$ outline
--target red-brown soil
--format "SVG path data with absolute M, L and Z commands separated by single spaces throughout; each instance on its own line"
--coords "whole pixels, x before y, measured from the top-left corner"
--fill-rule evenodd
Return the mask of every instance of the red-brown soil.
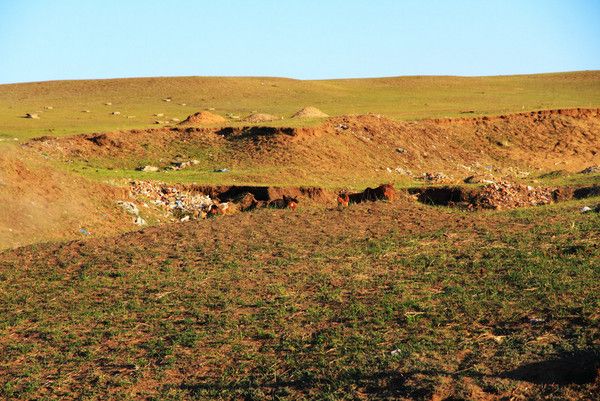
M 371 175 L 376 171 L 399 171 L 417 176 L 425 172 L 443 172 L 458 179 L 477 173 L 491 171 L 505 175 L 518 175 L 524 170 L 554 170 L 579 171 L 588 166 L 600 163 L 600 114 L 598 109 L 573 109 L 514 114 L 508 116 L 402 122 L 393 121 L 377 115 L 351 116 L 331 118 L 319 126 L 303 128 L 243 127 L 235 128 L 186 128 L 181 127 L 81 135 L 59 138 L 45 137 L 29 142 L 28 146 L 58 157 L 79 158 L 109 157 L 115 159 L 139 156 L 162 157 L 169 155 L 177 145 L 188 147 L 218 147 L 233 152 L 235 162 L 244 165 L 260 160 L 261 165 L 283 165 L 283 169 L 301 166 L 317 177 L 332 171 L 361 173 Z
M 221 124 L 227 121 L 224 117 L 207 111 L 200 111 L 189 116 L 179 124 L 184 125 L 208 125 Z
M 81 237 L 109 235 L 136 228 L 131 218 L 115 206 L 115 200 L 127 198 L 126 190 L 120 188 L 92 182 L 78 176 L 62 172 L 38 156 L 19 149 L 11 149 L 11 151 L 0 152 L 0 234 L 0 249 L 49 240 L 61 240 Z
M 325 118 L 330 116 L 326 114 L 320 110 L 315 107 L 311 106 L 309 106 L 301 109 L 294 113 L 291 118 Z

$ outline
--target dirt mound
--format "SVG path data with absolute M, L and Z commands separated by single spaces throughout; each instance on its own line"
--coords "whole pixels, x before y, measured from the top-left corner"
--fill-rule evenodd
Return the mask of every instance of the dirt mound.
M 484 186 L 482 190 L 475 193 L 469 205 L 470 208 L 477 209 L 508 209 L 521 207 L 542 205 L 551 203 L 554 199 L 555 188 L 535 187 L 507 182 L 498 182 Z
M 326 114 L 320 110 L 312 106 L 308 106 L 301 109 L 294 114 L 293 114 L 291 118 L 323 118 L 328 117 L 330 116 Z
M 277 120 L 281 119 L 280 118 L 273 115 L 268 114 L 264 113 L 253 113 L 243 119 L 242 121 L 247 122 L 253 123 L 266 122 Z
M 219 124 L 223 123 L 227 121 L 227 119 L 221 116 L 211 112 L 207 111 L 201 111 L 188 116 L 185 120 L 180 123 L 180 125 L 208 125 Z
M 42 241 L 71 239 L 92 236 L 115 234 L 135 227 L 131 218 L 115 207 L 115 200 L 125 196 L 125 191 L 119 188 L 92 182 L 75 175 L 57 170 L 46 161 L 35 155 L 18 148 L 4 147 L 0 153 L 0 238 L 0 249 L 14 247 Z

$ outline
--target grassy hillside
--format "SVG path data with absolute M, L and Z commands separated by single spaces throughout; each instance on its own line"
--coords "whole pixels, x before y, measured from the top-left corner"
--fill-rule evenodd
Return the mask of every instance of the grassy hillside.
M 394 119 L 417 119 L 434 117 L 497 114 L 527 110 L 572 107 L 600 107 L 600 71 L 585 72 L 491 77 L 410 77 L 306 81 L 278 78 L 233 78 L 211 77 L 148 78 L 41 82 L 35 83 L 0 85 L 0 137 L 5 136 L 24 138 L 50 134 L 57 135 L 94 131 L 149 127 L 156 121 L 174 117 L 181 119 L 198 110 L 215 107 L 217 113 L 243 115 L 256 111 L 287 117 L 303 106 L 313 105 L 332 115 L 373 112 L 383 114 Z M 27 112 L 40 112 L 40 120 L 21 118 Z M 308 123 L 304 121 L 283 121 L 275 124 L 295 125 Z M 172 98 L 171 102 L 162 101 L 168 97 Z M 161 112 L 165 117 L 154 117 Z M 121 115 L 111 115 L 116 110 Z

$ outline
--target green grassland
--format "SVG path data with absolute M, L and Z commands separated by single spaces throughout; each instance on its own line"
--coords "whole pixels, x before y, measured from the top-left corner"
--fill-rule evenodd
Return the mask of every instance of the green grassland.
M 221 115 L 231 113 L 242 117 L 254 111 L 268 113 L 287 118 L 268 124 L 293 126 L 313 124 L 320 120 L 289 120 L 290 116 L 301 107 L 312 105 L 331 115 L 379 113 L 393 119 L 415 119 L 498 114 L 528 110 L 579 107 L 600 107 L 600 71 L 529 75 L 484 77 L 426 76 L 365 79 L 324 80 L 311 81 L 277 78 L 194 77 L 59 81 L 0 85 L 0 137 L 15 137 L 23 139 L 44 135 L 61 135 L 77 133 L 151 127 L 155 121 L 170 118 L 182 119 L 196 111 L 212 108 Z M 25 114 L 40 111 L 40 120 L 22 118 Z M 112 115 L 112 111 L 119 111 L 121 115 Z M 165 117 L 154 117 L 161 112 Z M 232 124 L 241 124 L 232 119 Z
M 578 214 L 582 201 L 514 211 L 473 214 L 423 205 L 372 204 L 355 206 L 343 211 L 304 208 L 298 212 L 264 210 L 214 220 L 146 230 L 114 238 L 28 247 L 0 255 L 0 398 L 7 399 L 138 399 L 161 400 L 210 399 L 318 399 L 322 400 L 387 399 L 431 400 L 435 395 L 463 399 L 592 399 L 595 390 L 588 377 L 594 374 L 589 359 L 598 361 L 600 256 L 600 214 Z M 567 373 L 554 372 L 550 361 L 545 369 L 549 382 L 538 382 L 536 370 L 519 373 L 519 366 L 563 358 Z

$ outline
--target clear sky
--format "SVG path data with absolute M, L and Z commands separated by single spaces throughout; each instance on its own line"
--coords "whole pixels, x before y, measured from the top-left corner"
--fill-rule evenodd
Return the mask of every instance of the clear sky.
M 146 76 L 214 75 L 223 76 L 280 76 L 306 79 L 411 75 L 491 75 L 600 69 L 600 0 L 410 0 L 163 0 L 0 0 L 0 83 L 48 80 Z

